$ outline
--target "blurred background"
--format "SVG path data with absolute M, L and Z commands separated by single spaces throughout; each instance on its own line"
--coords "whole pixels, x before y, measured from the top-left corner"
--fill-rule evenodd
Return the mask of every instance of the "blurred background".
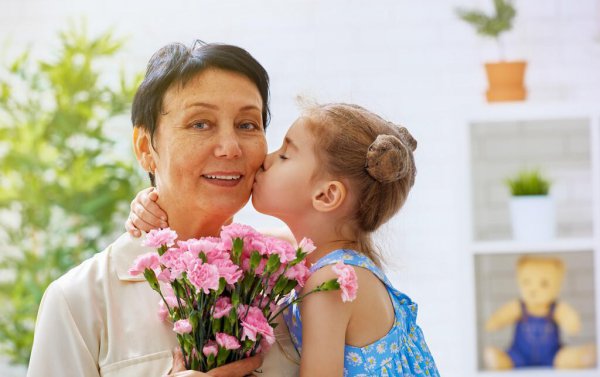
M 600 189 L 600 0 L 513 0 L 514 18 L 509 14 L 477 32 L 475 25 L 481 18 L 460 17 L 457 8 L 495 14 L 494 0 L 373 0 L 288 1 L 116 0 L 2 0 L 0 16 L 0 299 L 0 376 L 25 376 L 37 306 L 47 284 L 95 251 L 100 251 L 122 232 L 128 206 L 136 191 L 148 185 L 131 152 L 130 100 L 150 55 L 169 42 L 193 43 L 194 39 L 235 44 L 245 48 L 263 64 L 271 76 L 272 119 L 268 132 L 269 150 L 275 150 L 298 113 L 295 97 L 303 94 L 319 101 L 354 102 L 408 128 L 418 141 L 416 183 L 402 212 L 378 233 L 378 241 L 387 256 L 389 273 L 396 286 L 419 303 L 419 320 L 442 376 L 496 375 L 484 370 L 483 349 L 488 346 L 507 347 L 513 334 L 511 325 L 494 334 L 484 331 L 486 319 L 506 301 L 520 297 L 515 268 L 518 257 L 531 254 L 560 258 L 567 268 L 560 299 L 570 303 L 581 316 L 581 333 L 564 338 L 571 345 L 596 344 L 599 315 Z M 525 229 L 531 239 L 517 237 L 516 223 L 539 224 L 537 217 L 514 218 L 512 197 L 521 195 L 505 182 L 525 169 L 536 169 L 548 183 L 552 206 L 542 217 L 550 221 L 549 232 Z M 526 61 L 523 98 L 490 102 L 485 63 L 501 61 Z M 277 220 L 256 214 L 249 205 L 235 220 L 263 228 L 278 226 Z M 599 376 L 598 366 L 564 373 L 559 376 Z M 552 376 L 555 371 L 535 369 L 498 375 Z

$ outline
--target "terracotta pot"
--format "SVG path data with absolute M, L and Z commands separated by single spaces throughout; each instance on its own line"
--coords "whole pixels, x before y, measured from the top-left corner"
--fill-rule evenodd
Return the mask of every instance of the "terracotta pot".
M 509 62 L 486 63 L 485 66 L 488 79 L 489 87 L 486 93 L 487 102 L 508 101 L 523 101 L 526 97 L 526 90 L 524 86 L 524 77 L 527 62 L 523 61 L 513 61 Z

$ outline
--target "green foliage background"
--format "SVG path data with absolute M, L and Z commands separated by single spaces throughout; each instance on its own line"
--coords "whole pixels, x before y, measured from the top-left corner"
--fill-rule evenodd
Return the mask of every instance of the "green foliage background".
M 79 25 L 59 33 L 61 47 L 52 61 L 33 60 L 27 50 L 15 60 L 0 67 L 0 301 L 0 349 L 13 363 L 28 364 L 37 310 L 44 291 L 48 284 L 72 267 L 109 244 L 116 234 L 121 233 L 129 202 L 143 183 L 132 154 L 127 158 L 115 153 L 115 142 L 107 136 L 105 126 L 112 117 L 129 114 L 131 101 L 142 75 L 126 78 L 123 71 L 116 77 L 103 71 L 115 64 L 114 56 L 124 45 L 109 32 L 94 38 L 88 37 L 85 26 Z M 125 117 L 122 127 L 131 127 Z
M 494 0 L 494 14 L 489 15 L 479 10 L 467 10 L 460 8 L 456 11 L 459 17 L 466 22 L 472 25 L 480 35 L 497 39 L 502 33 L 511 29 L 514 19 L 516 15 L 516 11 L 510 0 Z

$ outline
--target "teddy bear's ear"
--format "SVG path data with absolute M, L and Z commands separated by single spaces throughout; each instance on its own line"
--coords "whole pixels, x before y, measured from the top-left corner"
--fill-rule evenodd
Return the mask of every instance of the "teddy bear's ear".
M 564 264 L 562 260 L 558 258 L 553 258 L 552 262 L 553 262 L 557 270 L 561 277 L 561 278 L 564 276 L 565 270 Z

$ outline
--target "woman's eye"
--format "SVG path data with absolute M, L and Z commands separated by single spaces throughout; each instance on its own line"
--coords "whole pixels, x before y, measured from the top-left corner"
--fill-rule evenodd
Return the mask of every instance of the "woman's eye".
M 193 128 L 200 129 L 204 129 L 208 128 L 208 123 L 203 121 L 198 121 L 200 122 L 194 122 L 192 125 Z
M 240 126 L 240 128 L 247 130 L 252 130 L 259 129 L 259 128 L 256 124 L 249 122 L 245 122 L 247 123 L 242 123 Z
M 281 155 L 280 153 L 279 158 L 283 160 L 287 160 L 288 158 L 288 157 L 282 154 Z

